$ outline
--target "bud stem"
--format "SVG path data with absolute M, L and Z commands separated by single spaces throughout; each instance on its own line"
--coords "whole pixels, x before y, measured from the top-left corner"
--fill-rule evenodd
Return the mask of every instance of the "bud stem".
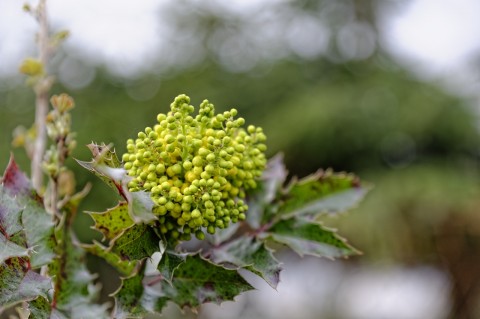
M 45 74 L 35 87 L 36 99 L 35 125 L 36 131 L 36 137 L 31 165 L 32 186 L 39 192 L 41 192 L 43 181 L 42 162 L 46 147 L 47 139 L 46 124 L 45 120 L 48 112 L 48 92 L 50 88 L 50 82 Z M 48 29 L 48 23 L 46 9 L 46 0 L 40 0 L 37 9 L 37 17 L 39 25 L 38 39 L 39 59 L 46 69 L 50 52 Z

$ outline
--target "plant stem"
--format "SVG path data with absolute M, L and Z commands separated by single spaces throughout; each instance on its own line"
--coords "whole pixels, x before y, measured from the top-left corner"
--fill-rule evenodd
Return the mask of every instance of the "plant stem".
M 48 112 L 48 93 L 51 85 L 50 81 L 45 74 L 39 81 L 35 87 L 36 101 L 35 123 L 36 137 L 31 165 L 32 185 L 40 193 L 43 183 L 43 179 L 42 162 L 46 147 L 47 139 L 46 124 L 45 120 Z M 38 39 L 39 59 L 46 70 L 50 53 L 48 29 L 48 23 L 46 9 L 46 0 L 40 0 L 37 9 L 37 17 L 39 25 Z

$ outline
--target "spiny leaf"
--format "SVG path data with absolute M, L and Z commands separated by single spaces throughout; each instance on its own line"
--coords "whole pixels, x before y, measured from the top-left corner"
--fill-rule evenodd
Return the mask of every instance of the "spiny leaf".
M 0 311 L 2 307 L 7 308 L 17 303 L 34 299 L 40 296 L 47 297 L 47 293 L 51 288 L 51 280 L 31 270 L 28 259 L 28 257 L 14 257 L 5 261 L 0 268 Z
M 274 257 L 271 250 L 268 249 L 262 242 L 258 241 L 253 237 L 249 237 L 243 236 L 229 243 L 220 246 L 220 247 L 213 249 L 211 259 L 216 263 L 229 263 L 235 266 L 247 269 L 261 277 L 272 287 L 276 288 L 279 282 L 279 276 L 281 269 L 278 261 Z
M 198 255 L 187 256 L 186 261 L 179 266 L 175 272 L 172 282 L 172 287 L 162 284 L 163 291 L 166 296 L 159 298 L 157 305 L 160 309 L 164 306 L 166 301 L 170 299 L 182 307 L 186 306 L 195 307 L 206 302 L 213 302 L 219 304 L 224 301 L 231 300 L 236 296 L 245 291 L 253 289 L 253 287 L 244 280 L 237 272 L 212 263 Z
M 44 208 L 39 205 L 37 201 L 29 200 L 22 214 L 22 223 L 24 226 L 25 233 L 28 246 L 32 248 L 34 252 L 31 256 L 31 266 L 35 269 L 47 264 L 55 257 L 54 246 L 55 248 L 54 231 L 54 224 L 50 215 L 48 215 Z
M 121 177 L 120 179 L 112 179 L 112 172 L 120 172 L 124 170 L 119 168 L 115 169 L 109 169 L 109 167 L 103 164 L 100 164 L 94 161 L 89 162 L 81 161 L 76 159 L 77 163 L 86 169 L 93 173 L 98 177 L 105 183 L 113 189 L 118 192 L 119 195 L 125 198 L 125 195 L 123 190 Z
M 8 238 L 19 232 L 23 231 L 23 226 L 21 223 L 21 215 L 23 211 L 23 206 L 21 206 L 15 198 L 7 193 L 3 185 L 0 185 L 0 229 L 3 234 Z M 27 241 L 23 241 L 18 243 L 20 245 L 25 245 Z
M 169 269 L 176 268 L 171 284 L 161 275 L 144 277 L 142 268 L 140 273 L 124 279 L 120 288 L 113 295 L 115 299 L 115 318 L 141 318 L 148 312 L 160 312 L 169 300 L 182 307 L 190 307 L 194 308 L 206 302 L 213 302 L 219 304 L 224 301 L 231 300 L 241 293 L 254 288 L 239 275 L 236 270 L 228 269 L 204 259 L 199 254 L 185 256 L 185 261 Z
M 281 187 L 285 182 L 288 173 L 283 162 L 283 154 L 278 154 L 270 159 L 265 170 L 262 175 L 258 188 L 250 194 L 248 202 L 248 208 L 247 220 L 251 227 L 256 228 L 260 227 L 261 222 L 263 219 L 264 211 L 272 206 L 270 205 L 276 197 Z
M 167 282 L 171 283 L 175 271 L 181 264 L 185 262 L 188 254 L 184 253 L 178 253 L 171 251 L 165 251 L 161 258 L 157 268 L 162 276 Z
M 279 206 L 277 215 L 285 219 L 293 216 L 306 215 L 316 215 L 320 213 L 336 213 L 345 211 L 355 206 L 364 196 L 368 192 L 368 187 L 362 187 L 357 177 L 353 175 L 342 173 L 335 173 L 328 170 L 326 171 L 321 171 L 292 184 L 282 197 L 280 206 Z
M 98 163 L 102 163 L 109 167 L 114 168 L 118 168 L 122 165 L 116 154 L 115 150 L 111 150 L 111 147 L 103 143 L 99 145 L 93 142 L 87 145 L 87 146 L 91 151 L 95 161 Z
M 129 192 L 126 184 L 129 178 L 126 174 L 126 171 L 120 167 L 121 163 L 116 156 L 115 152 L 111 151 L 105 144 L 99 146 L 95 144 L 89 144 L 88 146 L 95 158 L 89 162 L 76 160 L 80 165 L 93 173 L 113 189 L 128 202 L 129 214 L 131 219 L 136 223 L 147 223 L 156 220 L 157 218 L 152 211 L 154 204 L 147 192 Z
M 219 265 L 214 264 L 198 255 L 187 256 L 185 262 L 180 264 L 174 274 L 171 287 L 166 281 L 160 281 L 160 290 L 158 294 L 160 296 L 156 302 L 155 307 L 155 311 L 161 311 L 168 301 L 172 301 L 182 307 L 196 307 L 207 302 L 211 302 L 219 304 L 224 301 L 231 300 L 241 293 L 254 288 L 240 276 L 236 270 L 227 269 Z
M 125 202 L 120 202 L 118 205 L 102 213 L 88 212 L 90 216 L 94 219 L 95 224 L 93 228 L 103 233 L 105 239 L 111 240 L 116 237 L 127 228 L 131 227 L 134 223 L 129 214 L 128 209 L 128 204 Z
M 15 257 L 24 257 L 29 255 L 31 251 L 27 248 L 20 246 L 6 238 L 3 234 L 0 233 L 0 262 L 4 267 L 4 261 L 10 258 Z
M 5 240 L 0 240 L 0 248 L 3 246 L 0 261 L 8 257 L 7 251 L 14 249 L 11 243 L 24 247 L 30 251 L 31 262 L 31 267 L 35 269 L 50 262 L 54 256 L 53 222 L 50 215 L 45 210 L 42 202 L 34 190 L 32 189 L 29 181 L 23 172 L 21 172 L 12 157 L 2 178 L 0 186 L 0 232 L 2 232 L 4 238 L 11 242 L 9 245 Z M 19 253 L 19 249 L 13 250 Z
M 122 275 L 127 276 L 131 274 L 135 267 L 137 263 L 129 261 L 122 260 L 121 256 L 115 253 L 108 250 L 108 247 L 106 247 L 95 241 L 92 245 L 81 245 L 86 251 L 104 259 L 107 262 L 119 271 Z
M 114 318 L 122 319 L 125 318 L 144 318 L 144 315 L 148 313 L 147 309 L 144 308 L 142 304 L 142 296 L 144 292 L 144 288 L 143 284 L 145 264 L 144 263 L 138 273 L 134 273 L 129 277 L 122 279 L 122 283 L 119 289 L 110 296 L 116 297 L 115 298 Z
M 93 157 L 92 161 L 88 162 L 84 161 L 76 160 L 80 165 L 93 173 L 113 189 L 117 191 L 121 197 L 125 197 L 123 186 L 123 180 L 126 175 L 124 170 L 121 168 L 121 164 L 115 152 L 110 149 L 110 147 L 102 143 L 102 145 L 98 145 L 92 142 L 93 143 L 86 145 L 92 153 Z
M 30 182 L 26 175 L 20 170 L 14 159 L 12 154 L 6 169 L 0 182 L 1 182 L 10 195 L 14 196 L 18 195 L 29 196 L 34 196 L 32 187 Z
M 287 245 L 301 256 L 306 255 L 310 255 L 318 257 L 325 257 L 329 258 L 344 257 L 360 253 L 356 249 L 347 244 L 345 240 L 335 233 L 335 231 L 327 228 L 318 223 L 300 218 L 292 218 L 290 219 L 281 221 L 272 227 L 267 234 L 274 240 L 280 243 Z
M 29 181 L 24 173 L 20 171 L 12 156 L 0 182 L 0 303 L 0 307 L 8 307 L 17 303 L 34 299 L 41 295 L 46 298 L 48 290 L 52 287 L 50 279 L 40 275 L 31 269 L 39 267 L 51 261 L 53 257 L 53 224 L 49 216 L 46 212 L 40 199 L 32 188 Z
M 150 226 L 143 224 L 135 225 L 127 229 L 116 238 L 112 244 L 111 251 L 120 256 L 122 260 L 130 261 L 139 260 L 150 257 L 155 252 L 159 251 L 160 238 Z

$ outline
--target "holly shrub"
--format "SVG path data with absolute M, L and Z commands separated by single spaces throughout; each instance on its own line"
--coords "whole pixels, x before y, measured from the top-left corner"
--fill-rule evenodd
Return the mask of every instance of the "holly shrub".
M 92 160 L 77 160 L 78 164 L 104 181 L 120 199 L 115 206 L 99 212 L 87 212 L 94 221 L 93 227 L 103 235 L 103 240 L 84 244 L 78 241 L 72 228 L 79 205 L 91 189 L 87 185 L 82 191 L 75 193 L 73 174 L 65 165 L 76 145 L 70 112 L 75 106 L 73 99 L 65 93 L 48 99 L 52 78 L 47 72 L 45 54 L 38 59 L 28 57 L 20 68 L 37 95 L 37 117 L 33 130 L 24 130 L 15 136 L 15 144 L 24 146 L 32 161 L 31 180 L 18 166 L 12 156 L 0 180 L 0 311 L 16 309 L 20 318 L 141 318 L 150 313 L 161 313 L 168 301 L 181 307 L 195 309 L 208 302 L 220 304 L 254 288 L 244 279 L 239 270 L 246 270 L 262 278 L 273 288 L 277 288 L 282 267 L 273 254 L 279 249 L 291 249 L 301 256 L 308 255 L 333 259 L 359 254 L 335 230 L 323 226 L 318 219 L 325 214 L 337 214 L 348 210 L 361 200 L 369 188 L 353 174 L 321 170 L 301 179 L 289 179 L 281 154 L 266 159 L 267 137 L 261 128 L 245 122 L 236 109 L 216 114 L 214 105 L 206 100 L 201 103 L 196 114 L 188 96 L 182 94 L 175 98 L 168 114 L 158 114 L 143 131 L 125 142 L 127 152 L 119 158 L 111 145 L 91 143 Z M 85 263 L 87 254 L 98 256 L 115 268 L 122 282 L 113 295 L 114 305 L 98 303 L 100 289 Z M 63 30 L 50 38 L 45 32 L 45 0 L 41 0 L 37 8 L 25 7 L 38 19 L 41 26 L 38 38 L 40 51 L 52 48 L 68 35 Z

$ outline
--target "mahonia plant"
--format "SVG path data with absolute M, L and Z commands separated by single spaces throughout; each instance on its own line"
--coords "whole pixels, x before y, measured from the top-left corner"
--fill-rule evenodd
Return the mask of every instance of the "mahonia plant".
M 247 190 L 256 188 L 258 179 L 266 165 L 265 146 L 266 137 L 261 128 L 250 125 L 244 130 L 245 119 L 237 116 L 236 108 L 216 115 L 214 105 L 205 100 L 201 103 L 198 114 L 193 118 L 194 109 L 186 95 L 179 95 L 171 105 L 171 111 L 166 114 L 158 113 L 156 125 L 138 133 L 138 138 L 127 140 L 127 152 L 122 156 L 124 167 L 132 178 L 128 183 L 129 192 L 148 191 L 154 203 L 153 212 L 159 218 L 160 232 L 167 237 L 179 238 L 187 241 L 193 232 L 198 239 L 205 239 L 204 229 L 211 234 L 215 233 L 216 228 L 222 229 L 235 222 L 245 220 L 248 207 L 244 201 Z
M 195 309 L 207 302 L 220 304 L 254 288 L 243 277 L 239 270 L 247 270 L 265 280 L 271 287 L 276 288 L 280 279 L 281 265 L 275 257 L 273 248 L 288 247 L 300 255 L 333 258 L 352 256 L 359 253 L 334 231 L 319 222 L 325 213 L 334 214 L 348 210 L 362 199 L 368 189 L 355 175 L 321 170 L 300 180 L 295 178 L 287 182 L 287 172 L 280 155 L 266 159 L 266 137 L 261 128 L 246 124 L 235 109 L 216 114 L 214 106 L 206 100 L 202 102 L 196 115 L 188 97 L 182 94 L 174 100 L 168 113 L 157 115 L 157 124 L 147 128 L 126 143 L 126 153 L 119 159 L 110 145 L 88 144 L 94 159 L 76 162 L 96 175 L 121 197 L 115 207 L 99 212 L 87 212 L 94 221 L 93 228 L 104 234 L 102 240 L 83 245 L 76 239 L 73 226 L 80 202 L 88 194 L 89 186 L 75 194 L 75 177 L 65 164 L 76 145 L 75 135 L 71 130 L 71 110 L 74 106 L 73 98 L 65 94 L 51 97 L 52 109 L 49 113 L 48 96 L 55 77 L 48 74 L 48 58 L 69 32 L 62 31 L 50 36 L 46 12 L 46 0 L 40 0 L 35 9 L 27 5 L 23 8 L 36 18 L 40 27 L 38 36 L 39 58 L 26 58 L 20 67 L 36 94 L 36 119 L 32 129 L 19 128 L 14 133 L 14 145 L 24 146 L 31 161 L 31 180 L 20 169 L 12 156 L 0 180 L 0 314 L 15 307 L 20 318 L 143 318 L 150 313 L 161 313 L 169 301 L 181 307 Z M 115 301 L 114 306 L 97 303 L 100 289 L 85 263 L 86 253 L 100 257 L 116 269 L 122 283 L 112 295 Z M 43 176 L 49 177 L 45 186 Z
M 62 190 L 61 175 L 66 169 L 63 164 L 75 145 L 68 112 L 73 106 L 73 100 L 64 94 L 51 99 L 53 109 L 48 118 L 48 126 L 53 145 L 45 154 L 43 166 L 51 182 L 43 194 L 37 193 L 12 158 L 0 181 L 0 311 L 18 305 L 21 318 L 141 318 L 150 313 L 160 313 L 170 301 L 182 308 L 195 309 L 208 302 L 219 304 L 255 288 L 241 275 L 240 269 L 247 270 L 265 280 L 271 287 L 276 288 L 280 280 L 281 265 L 274 255 L 275 250 L 285 246 L 300 255 L 333 258 L 353 256 L 359 253 L 333 230 L 320 223 L 323 215 L 343 212 L 355 206 L 369 190 L 355 175 L 322 170 L 304 178 L 287 180 L 288 175 L 281 154 L 266 160 L 265 135 L 261 128 L 246 124 L 235 109 L 217 114 L 212 103 L 203 101 L 196 116 L 187 96 L 181 95 L 174 100 L 168 113 L 157 115 L 157 123 L 126 142 L 126 153 L 119 159 L 110 145 L 92 143 L 88 146 L 94 156 L 91 161 L 76 161 L 82 166 L 96 175 L 120 196 L 118 204 L 102 212 L 88 212 L 94 222 L 93 228 L 103 233 L 103 239 L 89 244 L 79 244 L 71 227 L 80 200 L 86 195 L 85 191 L 75 194 Z M 84 264 L 86 252 L 102 258 L 116 269 L 121 280 L 120 286 L 112 295 L 115 301 L 113 308 L 95 303 L 100 290 Z

